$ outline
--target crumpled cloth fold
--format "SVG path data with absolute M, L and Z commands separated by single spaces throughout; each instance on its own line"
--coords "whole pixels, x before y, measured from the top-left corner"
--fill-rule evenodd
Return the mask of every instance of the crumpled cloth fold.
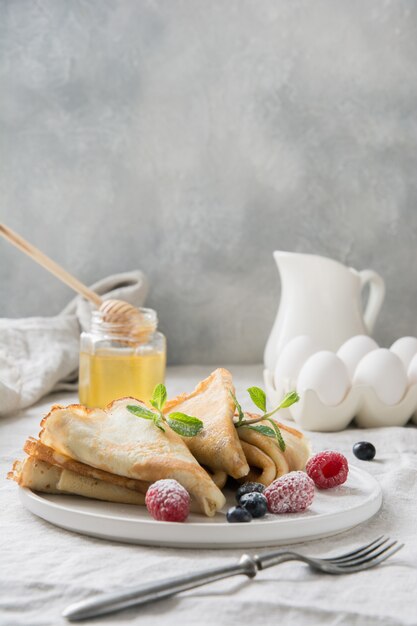
M 76 389 L 79 357 L 79 341 L 80 331 L 88 329 L 93 306 L 81 296 L 76 296 L 59 315 L 50 317 L 35 317 L 20 319 L 0 319 L 0 416 L 13 412 L 31 405 L 48 393 L 54 391 Z M 138 270 L 112 275 L 94 284 L 90 287 L 105 299 L 111 298 L 124 300 L 136 306 L 142 306 L 147 295 L 148 285 L 145 275 Z

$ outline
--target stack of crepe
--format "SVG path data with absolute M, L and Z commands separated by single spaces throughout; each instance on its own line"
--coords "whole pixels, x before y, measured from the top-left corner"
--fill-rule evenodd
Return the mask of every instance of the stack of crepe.
M 41 422 L 42 429 L 38 440 L 28 439 L 23 447 L 29 456 L 23 463 L 16 461 L 9 477 L 15 480 L 21 485 L 39 491 L 54 493 L 71 493 L 103 500 L 133 504 L 143 504 L 147 487 L 154 481 L 165 478 L 175 479 L 185 487 L 190 495 L 195 508 L 209 516 L 213 515 L 226 503 L 223 494 L 196 460 L 178 435 L 166 425 L 164 432 L 154 426 L 153 421 L 137 418 L 127 409 L 127 405 L 142 405 L 139 401 L 132 398 L 122 398 L 112 403 L 105 409 L 88 409 L 80 405 L 54 406 L 50 412 Z
M 231 373 L 226 369 L 218 368 L 209 377 L 199 383 L 193 392 L 182 394 L 165 404 L 164 409 L 165 416 L 175 412 L 180 412 L 199 418 L 205 426 L 196 436 L 184 438 L 184 442 L 200 464 L 207 468 L 217 485 L 222 489 L 228 476 L 237 479 L 243 478 L 248 474 L 250 469 L 241 444 L 234 422 L 235 405 L 230 392 L 235 393 Z
M 281 432 L 282 437 L 285 443 L 285 451 L 281 450 L 276 440 L 250 429 L 243 427 L 238 429 L 241 444 L 250 467 L 250 471 L 245 478 L 246 481 L 256 481 L 268 486 L 272 481 L 291 471 L 303 470 L 311 453 L 309 442 L 302 433 L 275 420 Z M 246 418 L 258 418 L 261 416 L 251 413 L 245 413 Z M 256 424 L 270 426 L 267 421 L 261 421 Z
M 204 427 L 196 436 L 182 438 L 165 423 L 165 433 L 157 428 L 152 421 L 136 417 L 127 409 L 127 405 L 146 406 L 135 398 L 120 398 L 103 409 L 89 409 L 77 404 L 66 407 L 55 405 L 41 423 L 42 429 L 37 440 L 30 437 L 23 447 L 28 456 L 23 462 L 17 460 L 8 476 L 23 486 L 40 492 L 75 494 L 97 499 L 128 504 L 143 504 L 148 486 L 157 480 L 167 478 L 176 479 L 191 495 L 192 509 L 211 517 L 225 505 L 225 498 L 220 490 L 229 476 L 239 481 L 256 480 L 266 485 L 284 473 L 297 469 L 303 469 L 309 454 L 309 446 L 303 435 L 294 429 L 279 425 L 287 447 L 283 453 L 275 440 L 244 427 L 237 429 L 234 424 L 235 406 L 230 392 L 235 393 L 231 375 L 226 369 L 217 369 L 206 379 L 199 383 L 193 392 L 181 395 L 165 404 L 164 413 L 181 412 L 201 419 Z
M 257 481 L 267 486 L 275 479 L 290 471 L 303 470 L 311 453 L 308 440 L 301 432 L 277 422 L 286 445 L 285 451 L 281 451 L 276 440 L 253 430 L 243 427 L 236 429 L 234 425 L 235 417 L 235 405 L 230 391 L 235 392 L 230 372 L 224 369 L 217 369 L 206 379 L 199 383 L 193 392 L 181 395 L 165 404 L 164 411 L 167 415 L 176 411 L 197 417 L 203 421 L 204 429 L 194 437 L 183 440 L 198 461 L 212 472 L 216 478 L 216 483 L 223 487 L 228 476 L 241 481 Z M 261 416 L 245 412 L 245 419 L 256 419 Z M 257 425 L 269 423 L 261 421 Z

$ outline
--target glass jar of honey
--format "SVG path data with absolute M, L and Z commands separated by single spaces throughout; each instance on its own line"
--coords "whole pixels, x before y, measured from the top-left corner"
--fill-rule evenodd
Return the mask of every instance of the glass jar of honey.
M 148 403 L 154 388 L 158 383 L 164 383 L 166 359 L 166 341 L 164 335 L 157 330 L 157 316 L 154 310 L 140 307 L 134 326 L 124 323 L 110 323 L 105 320 L 102 311 L 93 311 L 90 331 L 81 333 L 79 373 L 79 395 L 80 403 L 88 407 L 104 407 L 115 399 L 126 396 L 131 396 Z

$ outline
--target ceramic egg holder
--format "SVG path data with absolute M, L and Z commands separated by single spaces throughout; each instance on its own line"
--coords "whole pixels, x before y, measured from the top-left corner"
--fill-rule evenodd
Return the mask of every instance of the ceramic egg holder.
M 379 397 L 372 386 L 352 382 L 341 402 L 336 405 L 327 405 L 323 403 L 315 390 L 307 388 L 300 395 L 300 400 L 288 408 L 280 411 L 278 415 L 282 418 L 292 419 L 303 429 L 322 432 L 332 432 L 341 430 L 346 428 L 354 418 L 357 425 L 364 428 L 387 426 L 404 426 L 410 419 L 417 424 L 417 383 L 409 380 L 408 385 L 400 401 L 393 405 L 384 403 Z M 282 388 L 279 392 L 275 387 L 273 374 L 266 368 L 264 374 L 264 381 L 267 397 L 271 407 L 277 406 L 282 399 L 283 395 Z M 285 378 L 281 381 L 283 388 L 287 391 L 295 387 Z

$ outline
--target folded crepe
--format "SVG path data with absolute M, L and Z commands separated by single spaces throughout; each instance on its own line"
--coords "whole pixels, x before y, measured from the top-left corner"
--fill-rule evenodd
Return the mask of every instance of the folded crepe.
M 199 383 L 192 393 L 184 393 L 166 403 L 163 410 L 166 416 L 174 412 L 181 412 L 191 416 L 196 417 L 203 421 L 204 427 L 198 434 L 193 437 L 184 438 L 185 443 L 198 462 L 212 472 L 216 478 L 216 484 L 225 483 L 227 475 L 237 479 L 247 475 L 249 471 L 249 467 L 233 421 L 235 406 L 230 392 L 235 393 L 231 373 L 227 370 L 219 367 L 209 377 Z
M 146 496 L 140 492 L 74 472 L 41 460 L 33 456 L 29 456 L 23 462 L 15 461 L 12 470 L 8 475 L 8 479 L 13 479 L 21 486 L 37 491 L 54 494 L 73 494 L 95 499 L 126 504 L 135 504 L 144 505 Z
M 98 480 L 145 494 L 150 484 L 149 482 L 142 481 L 128 478 L 107 472 L 74 460 L 68 456 L 58 452 L 52 448 L 47 446 L 40 441 L 30 437 L 25 443 L 23 449 L 29 456 L 47 463 L 48 464 L 70 471 L 84 477 Z
M 23 449 L 29 456 L 23 462 L 15 461 L 12 471 L 8 473 L 8 478 L 15 480 L 20 486 L 29 488 L 35 491 L 50 493 L 69 493 L 106 501 L 130 504 L 144 504 L 146 491 L 150 483 L 127 478 L 106 472 L 76 461 L 67 456 L 57 452 L 41 442 L 30 437 L 25 443 Z
M 274 480 L 289 472 L 304 469 L 311 452 L 310 446 L 306 437 L 299 431 L 274 420 L 279 427 L 286 446 L 285 451 L 281 450 L 276 440 L 251 429 L 243 427 L 237 429 L 251 470 L 245 480 L 259 482 L 267 486 Z M 257 414 L 246 413 L 246 418 L 259 418 Z M 256 424 L 268 426 L 268 421 L 261 421 Z
M 42 428 L 39 438 L 44 447 L 37 446 L 38 454 L 43 455 L 42 460 L 96 480 L 141 492 L 146 491 L 147 484 L 166 478 L 174 479 L 184 486 L 199 509 L 207 515 L 212 516 L 225 504 L 225 498 L 214 482 L 193 456 L 181 438 L 166 423 L 162 432 L 152 421 L 136 417 L 127 409 L 127 405 L 147 406 L 133 398 L 120 398 L 103 409 L 89 409 L 77 404 L 66 407 L 54 406 L 41 423 Z M 123 479 L 117 483 L 109 475 Z M 129 479 L 140 482 L 126 483 L 124 479 Z M 33 451 L 33 443 L 26 446 L 30 453 L 31 445 Z M 76 461 L 84 467 L 72 464 Z M 45 447 L 53 452 L 45 451 Z
M 276 477 L 276 467 L 273 460 L 259 448 L 241 439 L 242 446 L 248 463 L 250 467 L 250 470 L 247 476 L 242 480 L 249 481 L 259 482 L 265 485 L 269 485 Z

